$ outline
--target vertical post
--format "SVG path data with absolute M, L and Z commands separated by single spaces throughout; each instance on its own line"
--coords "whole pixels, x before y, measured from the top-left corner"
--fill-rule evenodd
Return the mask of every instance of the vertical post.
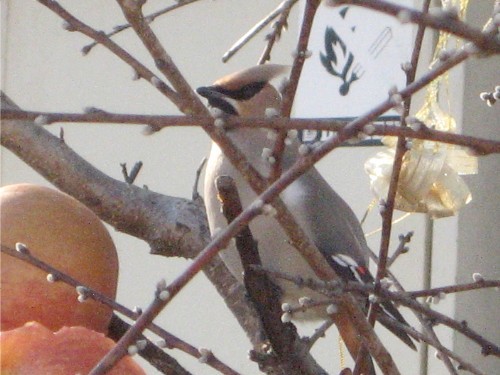
M 424 249 L 424 253 L 423 276 L 423 289 L 427 289 L 431 288 L 432 270 L 433 237 L 434 224 L 433 220 L 430 215 L 426 215 L 425 218 Z M 429 351 L 428 344 L 423 341 L 420 346 L 420 359 L 420 375 L 428 375 L 428 355 Z M 429 304 L 426 302 L 427 306 Z

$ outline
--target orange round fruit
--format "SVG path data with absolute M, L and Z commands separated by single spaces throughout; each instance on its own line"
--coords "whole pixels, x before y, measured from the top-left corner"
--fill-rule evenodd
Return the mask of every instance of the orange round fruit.
M 75 199 L 64 193 L 50 188 L 31 184 L 17 184 L 0 188 L 0 202 L 1 244 L 13 248 L 18 242 L 26 245 L 31 254 L 77 280 L 81 283 L 113 299 L 115 298 L 118 278 L 118 259 L 114 244 L 105 226 L 93 212 Z M 8 330 L 21 326 L 30 321 L 38 321 L 54 332 L 64 326 L 83 326 L 99 332 L 106 332 L 112 313 L 111 308 L 88 298 L 85 302 L 78 302 L 76 289 L 62 282 L 48 283 L 46 272 L 2 252 L 1 271 L 1 331 Z
M 1 375 L 47 375 L 88 374 L 103 356 L 115 346 L 114 342 L 102 334 L 83 327 L 64 327 L 55 333 L 38 323 L 32 322 L 21 327 L 0 333 L 0 343 L 2 350 L 2 360 L 0 366 Z M 108 374 L 115 375 L 145 375 L 144 371 L 128 356 L 123 358 L 112 368 Z

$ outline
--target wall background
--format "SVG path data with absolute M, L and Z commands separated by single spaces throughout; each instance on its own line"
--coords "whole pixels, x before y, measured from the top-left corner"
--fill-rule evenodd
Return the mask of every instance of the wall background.
M 97 47 L 84 58 L 79 50 L 90 41 L 86 37 L 61 29 L 62 21 L 37 2 L 2 0 L 2 19 L 2 89 L 22 108 L 33 110 L 79 112 L 88 105 L 123 113 L 174 114 L 176 109 L 144 81 L 131 81 L 132 71 L 103 48 Z M 210 139 L 198 128 L 169 128 L 151 136 L 143 136 L 141 126 L 57 124 L 47 128 L 56 134 L 64 126 L 66 142 L 91 163 L 114 178 L 121 179 L 120 163 L 126 162 L 130 166 L 140 159 L 144 165 L 136 183 L 168 195 L 190 197 L 196 169 L 201 159 L 208 154 Z M 153 27 L 193 87 L 207 84 L 227 73 L 255 64 L 263 48 L 263 34 L 252 42 L 227 64 L 222 64 L 220 58 L 227 48 L 259 20 L 270 12 L 279 2 L 234 0 L 230 1 L 202 1 L 156 20 Z M 470 281 L 472 272 L 481 272 L 487 278 L 499 278 L 499 200 L 498 157 L 491 156 L 480 160 L 480 175 L 468 177 L 473 196 L 473 202 L 462 211 L 459 217 L 438 220 L 435 225 L 432 282 L 433 286 Z M 257 373 L 257 367 L 246 360 L 249 344 L 213 287 L 200 275 L 168 307 L 157 320 L 160 325 L 194 345 L 212 349 L 220 358 L 245 374 Z M 110 229 L 119 251 L 121 269 L 118 301 L 128 306 L 147 306 L 152 296 L 156 282 L 160 279 L 172 280 L 186 266 L 186 261 L 149 255 L 146 243 Z M 483 72 L 494 72 L 499 58 L 487 61 L 473 60 L 454 70 L 451 81 L 454 98 L 451 111 L 466 133 L 498 138 L 499 106 L 487 109 L 478 98 L 479 92 L 489 90 L 500 80 Z M 361 217 L 372 198 L 363 166 L 365 160 L 377 152 L 377 148 L 339 149 L 318 164 L 328 180 Z M 454 298 L 448 298 L 435 309 L 474 322 L 473 326 L 493 341 L 500 341 L 498 314 L 500 302 L 494 290 L 460 296 L 456 306 Z M 424 219 L 423 215 L 415 215 L 394 227 L 395 237 L 410 230 L 415 231 L 410 254 L 400 258 L 394 266 L 394 271 L 408 289 L 420 289 L 422 277 Z M 107 30 L 125 21 L 115 3 L 90 0 L 83 2 L 61 1 L 62 5 L 86 23 L 98 29 Z M 49 184 L 7 150 L 2 149 L 1 185 L 23 182 Z M 445 345 L 452 345 L 487 373 L 493 373 L 498 362 L 475 354 L 478 350 L 460 337 L 453 338 L 447 331 L 438 329 Z M 337 334 L 332 330 L 315 348 L 315 356 L 333 374 L 339 369 Z M 273 62 L 290 64 L 298 30 L 298 9 L 291 14 L 289 29 L 273 54 Z M 388 346 L 404 374 L 416 374 L 418 358 L 387 334 Z M 127 31 L 114 38 L 154 71 L 154 65 L 133 33 Z M 493 1 L 470 2 L 469 21 L 479 26 L 488 17 Z M 211 374 L 212 370 L 177 352 L 171 352 L 192 373 Z M 381 226 L 377 215 L 372 213 L 364 229 L 369 232 Z M 445 373 L 442 365 L 431 355 L 430 374 Z M 149 0 L 145 9 L 155 10 L 164 5 L 163 1 Z M 371 249 L 379 249 L 379 235 L 369 237 Z M 300 326 L 302 332 L 310 332 L 314 326 Z M 412 324 L 416 322 L 410 314 L 406 314 Z M 155 374 L 154 369 L 148 367 L 147 374 Z

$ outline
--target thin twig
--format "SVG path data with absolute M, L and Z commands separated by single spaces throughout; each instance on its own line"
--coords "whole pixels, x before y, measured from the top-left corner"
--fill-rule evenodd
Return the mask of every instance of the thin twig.
M 476 282 L 463 284 L 458 284 L 447 286 L 439 287 L 423 290 L 406 292 L 409 296 L 413 298 L 433 296 L 439 296 L 445 294 L 456 293 L 488 288 L 500 288 L 500 280 L 481 280 Z
M 286 28 L 290 12 L 298 0 L 286 0 L 281 3 L 277 9 L 280 9 L 280 14 L 279 18 L 273 25 L 273 31 L 266 36 L 267 42 L 266 46 L 264 50 L 259 59 L 258 64 L 263 64 L 271 59 L 270 55 L 273 48 L 275 44 L 281 36 L 282 30 Z
M 432 346 L 440 352 L 451 358 L 455 360 L 459 365 L 457 369 L 468 371 L 476 375 L 487 375 L 477 368 L 476 367 L 454 352 L 448 349 L 440 343 L 433 340 L 421 333 L 411 327 L 402 324 L 392 319 L 385 319 L 385 317 L 382 317 L 387 325 L 404 331 L 411 336 L 427 344 Z
M 105 47 L 127 64 L 131 66 L 138 75 L 148 81 L 164 95 L 175 103 L 178 103 L 180 98 L 178 94 L 164 82 L 160 81 L 158 77 L 144 65 L 108 37 L 103 33 L 92 28 L 81 21 L 72 15 L 67 11 L 55 0 L 36 0 L 45 6 L 67 22 L 71 31 L 77 31 L 89 37 Z
M 121 163 L 120 165 L 122 169 L 122 174 L 124 177 L 125 181 L 129 184 L 133 184 L 139 173 L 143 165 L 144 164 L 140 161 L 135 163 L 130 173 L 128 172 L 126 163 Z
M 410 242 L 414 232 L 410 232 L 405 235 L 400 235 L 399 238 L 399 242 L 398 246 L 390 258 L 388 259 L 387 264 L 387 268 L 390 268 L 396 259 L 402 254 L 404 254 L 408 252 L 408 247 L 405 245 Z
M 482 347 L 482 355 L 492 355 L 500 357 L 500 347 L 494 343 L 486 339 L 481 335 L 469 327 L 466 322 L 460 322 L 434 310 L 419 302 L 411 294 L 411 292 L 400 292 L 390 291 L 383 287 L 376 291 L 374 285 L 363 284 L 356 282 L 347 282 L 347 283 L 335 281 L 331 282 L 326 282 L 309 279 L 305 280 L 282 272 L 262 268 L 260 272 L 264 272 L 276 278 L 280 278 L 294 283 L 298 286 L 310 288 L 315 291 L 321 293 L 335 301 L 343 294 L 349 292 L 361 293 L 365 295 L 373 294 L 382 299 L 394 302 L 407 307 L 416 312 L 423 314 L 427 320 L 431 321 L 435 324 L 442 324 L 463 334 Z M 500 284 L 500 280 L 487 280 L 475 284 L 465 284 L 463 288 L 459 286 L 456 291 L 461 291 L 478 289 L 479 287 L 486 288 L 497 288 Z M 443 287 L 445 291 L 453 292 L 453 286 Z M 321 305 L 328 302 L 321 301 Z
M 28 120 L 35 121 L 41 125 L 48 125 L 59 122 L 72 123 L 131 124 L 135 125 L 150 124 L 158 129 L 175 126 L 202 126 L 207 123 L 207 117 L 203 116 L 142 115 L 134 114 L 122 114 L 106 112 L 98 114 L 60 113 L 17 110 L 2 108 L 1 117 L 5 120 Z M 484 155 L 500 153 L 500 141 L 453 133 L 432 129 L 420 122 L 418 128 L 402 128 L 398 126 L 370 124 L 370 136 L 401 136 L 411 139 L 427 140 L 461 146 L 469 149 L 477 155 Z M 326 118 L 317 119 L 311 118 L 295 118 L 291 119 L 283 118 L 227 118 L 225 122 L 228 129 L 236 126 L 241 127 L 259 127 L 280 130 L 289 130 L 293 129 L 306 130 L 325 130 L 335 132 L 342 130 L 349 122 Z
M 307 346 L 307 350 L 310 351 L 314 345 L 320 338 L 324 337 L 326 332 L 334 323 L 333 319 L 328 319 L 322 323 L 314 332 L 311 336 L 306 339 L 305 339 Z
M 465 321 L 459 322 L 443 314 L 431 309 L 411 298 L 406 298 L 405 296 L 383 289 L 381 289 L 379 293 L 380 297 L 388 299 L 410 308 L 425 315 L 432 321 L 438 322 L 447 326 L 461 333 L 481 346 L 481 353 L 484 355 L 493 355 L 500 358 L 500 347 L 497 345 L 486 339 L 482 335 L 471 329 Z
M 138 343 L 141 341 L 146 344 L 144 348 L 140 345 L 139 355 L 149 362 L 153 366 L 163 374 L 188 375 L 193 375 L 186 370 L 179 364 L 177 360 L 167 355 L 166 354 L 163 349 L 153 343 L 146 336 L 141 336 L 136 344 L 137 347 L 139 347 Z M 118 341 L 121 336 L 129 329 L 130 325 L 116 315 L 114 314 L 111 319 L 109 327 L 108 336 L 115 341 Z
M 170 12 L 187 5 L 196 2 L 200 0 L 182 0 L 176 2 L 176 3 L 158 11 L 152 13 L 146 16 L 145 17 L 147 22 L 150 23 L 154 22 L 156 18 Z M 131 27 L 128 23 L 126 24 L 118 25 L 113 28 L 113 31 L 105 34 L 108 38 L 110 38 L 125 30 L 129 29 Z M 82 48 L 82 53 L 87 54 L 95 47 L 100 43 L 94 42 L 87 45 Z
M 426 340 L 422 341 L 422 346 L 420 350 L 427 350 L 427 345 L 429 344 L 433 346 L 437 349 L 441 351 L 442 344 L 434 331 L 433 326 L 434 321 L 430 319 L 423 314 L 419 312 L 412 309 L 412 311 L 415 315 L 421 324 Z M 404 290 L 403 286 L 401 284 L 393 274 L 388 270 L 388 275 L 393 284 L 396 288 L 398 292 L 396 293 L 402 293 L 403 297 L 411 293 Z M 371 251 L 370 256 L 374 259 L 375 263 L 378 263 L 378 257 Z M 425 308 L 429 308 L 429 304 L 424 303 Z M 413 336 L 414 338 L 419 339 L 419 336 Z M 466 364 L 466 363 L 463 359 L 461 363 Z M 444 351 L 446 356 L 447 351 Z
M 156 66 L 167 79 L 179 95 L 175 103 L 181 112 L 188 114 L 208 114 L 208 110 L 203 105 L 200 99 L 194 92 L 173 61 L 171 57 L 164 48 L 142 13 L 142 1 L 137 1 L 117 0 L 125 17 L 143 43 L 154 60 Z
M 284 8 L 286 3 L 290 2 L 290 0 L 284 0 L 280 5 L 264 18 L 255 25 L 248 31 L 229 48 L 224 54 L 222 58 L 222 62 L 226 63 L 233 56 L 251 40 L 256 35 L 270 23 L 284 12 Z M 295 3 L 298 0 L 294 0 Z
M 392 229 L 392 225 L 400 174 L 403 163 L 403 158 L 407 150 L 405 137 L 398 137 L 396 147 L 388 193 L 381 212 L 382 218 L 382 232 L 375 281 L 375 295 L 382 288 L 381 281 L 387 275 L 387 270 L 391 263 L 391 259 L 388 259 L 388 255 L 390 240 Z M 417 68 L 423 42 L 426 27 L 423 23 L 419 23 L 410 62 L 410 67 L 406 71 L 406 86 L 411 85 L 415 80 Z M 404 97 L 403 108 L 403 113 L 401 117 L 401 128 L 407 128 L 406 119 L 409 114 L 412 101 L 412 96 Z M 375 323 L 379 309 L 371 303 L 368 315 L 368 318 L 371 324 Z M 430 338 L 439 344 L 438 339 L 431 326 L 427 324 L 418 316 Z M 444 354 L 443 361 L 451 374 L 457 373 L 448 357 Z M 430 0 L 425 0 L 422 7 L 422 14 L 427 15 L 429 10 Z M 357 365 L 353 374 L 357 375 Z M 404 244 L 400 252 L 405 250 Z M 396 96 L 392 93 L 391 99 Z M 396 259 L 395 255 L 392 260 Z

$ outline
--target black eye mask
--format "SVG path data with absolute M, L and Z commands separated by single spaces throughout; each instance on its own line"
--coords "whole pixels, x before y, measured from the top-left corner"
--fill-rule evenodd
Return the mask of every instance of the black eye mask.
M 238 115 L 236 110 L 224 97 L 239 101 L 245 101 L 250 99 L 260 92 L 266 84 L 264 80 L 263 82 L 256 82 L 248 84 L 236 90 L 229 90 L 217 85 L 206 87 L 201 87 L 196 90 L 198 94 L 208 99 L 208 102 L 210 106 L 217 108 L 230 115 Z
M 245 101 L 250 99 L 260 92 L 266 84 L 266 82 L 253 82 L 242 87 L 236 90 L 230 90 L 223 88 L 219 86 L 214 86 L 214 90 L 226 96 L 235 100 Z

